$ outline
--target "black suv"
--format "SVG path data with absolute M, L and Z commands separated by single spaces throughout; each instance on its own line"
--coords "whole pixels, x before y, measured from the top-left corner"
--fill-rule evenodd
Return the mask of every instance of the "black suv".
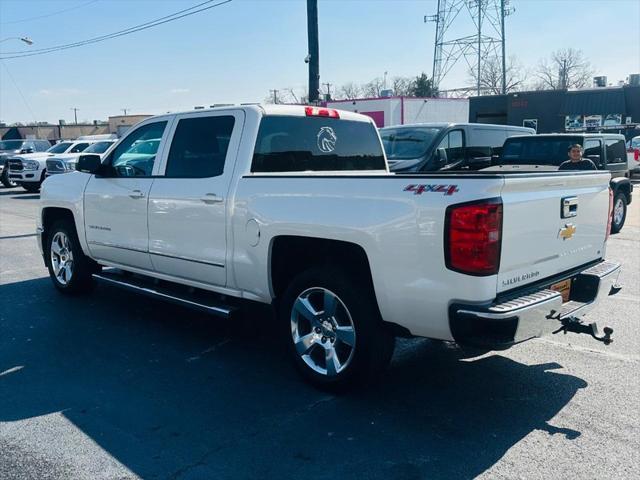
M 593 161 L 598 169 L 610 171 L 612 176 L 610 186 L 614 195 L 614 201 L 611 232 L 618 233 L 624 224 L 626 217 L 627 205 L 631 203 L 633 187 L 627 176 L 628 172 L 627 160 L 624 135 L 615 134 L 605 134 L 577 133 L 575 134 L 545 134 L 530 136 L 511 137 L 506 140 L 503 146 L 502 153 L 497 163 L 501 165 L 537 165 L 551 167 L 557 167 L 568 158 L 568 147 L 573 144 L 581 144 L 584 149 L 584 158 L 588 158 Z
M 14 187 L 17 185 L 8 178 L 8 166 L 7 164 L 8 158 L 15 154 L 25 154 L 39 152 L 43 152 L 50 148 L 51 144 L 46 140 L 28 140 L 18 139 L 14 140 L 0 140 L 0 181 L 6 187 Z

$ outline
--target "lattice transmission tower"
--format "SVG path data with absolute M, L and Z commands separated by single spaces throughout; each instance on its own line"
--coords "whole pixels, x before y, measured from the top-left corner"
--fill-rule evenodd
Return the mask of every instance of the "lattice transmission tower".
M 435 44 L 432 76 L 435 87 L 440 87 L 442 81 L 455 65 L 463 60 L 471 71 L 475 72 L 476 82 L 475 88 L 467 87 L 457 90 L 476 90 L 479 96 L 482 90 L 483 67 L 486 62 L 500 62 L 502 79 L 501 89 L 505 94 L 506 86 L 505 30 L 504 23 L 505 17 L 514 11 L 509 5 L 509 0 L 438 0 L 438 10 L 436 14 L 424 17 L 424 22 L 436 22 Z M 458 34 L 463 32 L 467 35 L 455 38 L 451 30 Z

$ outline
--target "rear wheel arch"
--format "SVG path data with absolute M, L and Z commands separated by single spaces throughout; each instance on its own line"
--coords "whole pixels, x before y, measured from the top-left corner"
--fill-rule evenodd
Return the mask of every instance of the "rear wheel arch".
M 375 297 L 375 294 L 369 260 L 365 251 L 360 245 L 345 241 L 313 237 L 295 236 L 284 235 L 275 237 L 271 242 L 269 264 L 269 276 L 272 295 L 276 299 L 281 297 L 291 280 L 297 275 L 311 268 L 331 264 L 340 266 L 367 283 Z

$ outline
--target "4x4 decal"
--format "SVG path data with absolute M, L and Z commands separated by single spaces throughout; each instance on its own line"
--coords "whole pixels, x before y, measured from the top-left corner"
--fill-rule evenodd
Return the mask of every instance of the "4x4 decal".
M 458 186 L 456 185 L 438 185 L 416 184 L 410 184 L 405 187 L 403 191 L 408 191 L 412 192 L 416 195 L 420 195 L 425 192 L 429 192 L 442 193 L 445 195 L 449 196 L 459 191 Z

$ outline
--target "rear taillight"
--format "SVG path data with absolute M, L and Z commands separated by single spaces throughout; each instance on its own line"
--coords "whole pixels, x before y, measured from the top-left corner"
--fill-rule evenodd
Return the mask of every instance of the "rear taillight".
M 306 116 L 314 116 L 334 118 L 340 118 L 338 110 L 316 107 L 309 106 L 305 108 L 305 112 Z
M 640 161 L 640 149 L 635 149 L 634 152 L 634 160 L 636 161 Z
M 605 242 L 607 241 L 610 235 L 612 225 L 613 213 L 613 204 L 614 198 L 613 191 L 610 187 L 609 190 L 609 197 L 608 218 L 606 231 Z
M 496 274 L 499 269 L 500 260 L 503 210 L 501 200 L 487 200 L 467 204 L 453 205 L 447 208 L 445 220 L 445 259 L 447 268 L 462 273 L 479 276 L 486 276 Z

